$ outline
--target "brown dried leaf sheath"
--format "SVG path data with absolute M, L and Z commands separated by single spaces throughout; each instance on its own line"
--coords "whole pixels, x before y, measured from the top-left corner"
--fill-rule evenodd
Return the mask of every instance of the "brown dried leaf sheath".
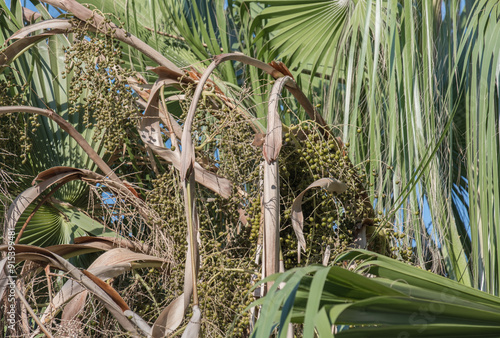
M 118 321 L 123 328 L 133 334 L 137 335 L 138 333 L 135 327 L 123 313 L 121 308 L 123 304 L 117 304 L 111 295 L 108 294 L 106 290 L 102 288 L 94 281 L 84 273 L 72 265 L 65 259 L 45 249 L 27 245 L 15 245 L 16 262 L 20 262 L 26 260 L 37 262 L 41 264 L 47 264 L 65 272 L 70 276 L 76 280 L 95 295 Z M 9 251 L 9 245 L 0 245 L 0 251 Z M 5 278 L 5 271 L 0 271 L 0 279 Z
M 294 77 L 290 71 L 283 62 L 279 61 L 274 61 L 274 60 L 270 62 L 269 65 L 284 75 L 287 76 L 291 77 L 294 81 Z
M 94 275 L 88 271 L 83 269 L 82 268 L 82 273 L 85 275 L 110 296 L 113 300 L 120 308 L 123 311 L 130 310 L 130 309 L 123 299 L 114 288 L 113 288 L 99 278 Z
M 152 256 L 134 252 L 124 248 L 115 248 L 98 257 L 89 267 L 88 271 L 102 280 L 106 280 L 120 275 L 135 268 L 152 267 L 161 267 L 165 262 L 163 259 Z M 88 292 L 80 285 L 69 279 L 53 299 L 50 305 L 45 311 L 42 317 L 42 323 L 48 323 L 58 311 L 60 307 L 67 303 L 63 315 L 71 319 L 74 315 L 83 310 L 86 296 Z
M 306 249 L 306 244 L 305 239 L 303 233 L 303 224 L 302 201 L 303 197 L 307 191 L 313 188 L 318 187 L 323 188 L 330 192 L 334 192 L 341 193 L 347 190 L 347 185 L 335 179 L 331 178 L 322 178 L 317 180 L 311 184 L 303 191 L 296 197 L 292 205 L 292 210 L 291 215 L 292 225 L 296 235 L 300 247 L 305 251 Z

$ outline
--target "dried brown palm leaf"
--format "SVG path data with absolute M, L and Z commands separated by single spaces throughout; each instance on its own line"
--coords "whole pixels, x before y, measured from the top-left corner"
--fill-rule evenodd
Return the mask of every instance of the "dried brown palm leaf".
M 162 136 L 160 128 L 159 106 L 159 97 L 161 92 L 161 88 L 177 85 L 179 81 L 168 78 L 159 78 L 152 87 L 147 105 L 143 116 L 142 117 L 139 128 L 139 132 L 142 139 L 146 144 L 153 144 L 157 146 L 164 146 L 162 140 Z
M 312 183 L 303 191 L 296 197 L 292 205 L 291 219 L 293 228 L 297 237 L 299 246 L 298 250 L 299 260 L 300 260 L 300 249 L 306 250 L 306 244 L 303 232 L 303 222 L 304 222 L 302 210 L 302 201 L 303 197 L 307 191 L 311 189 L 316 187 L 323 188 L 329 192 L 335 192 L 339 194 L 347 190 L 347 185 L 335 179 L 331 178 L 322 178 L 317 180 Z
M 224 198 L 229 198 L 234 190 L 231 181 L 212 172 L 204 168 L 197 162 L 195 162 L 194 166 L 195 176 L 195 181 L 223 197 Z M 181 167 L 180 163 L 181 159 L 181 155 L 177 152 L 163 147 L 159 147 L 151 144 L 150 147 L 155 153 L 155 154 L 173 165 L 179 171 Z
M 160 78 L 156 81 L 151 90 L 144 114 L 139 127 L 139 132 L 142 140 L 154 153 L 170 163 L 177 169 L 180 170 L 180 157 L 179 152 L 173 151 L 165 147 L 162 141 L 162 135 L 160 129 L 160 110 L 165 116 L 169 121 L 165 124 L 172 126 L 171 134 L 175 135 L 175 137 L 180 137 L 180 127 L 169 113 L 160 108 L 159 99 L 161 88 L 178 84 L 178 81 L 166 78 L 164 72 L 157 70 L 163 66 L 151 69 L 160 75 Z M 195 163 L 195 181 L 225 198 L 229 198 L 232 193 L 232 183 L 228 180 L 219 176 Z
M 184 200 L 188 231 L 188 246 L 186 263 L 184 289 L 184 305 L 188 305 L 192 292 L 193 300 L 193 311 L 192 320 L 199 322 L 201 318 L 201 312 L 195 310 L 198 306 L 198 302 L 197 279 L 200 259 L 199 254 L 199 220 L 196 207 L 195 188 L 195 180 L 193 175 L 190 175 L 183 183 Z M 191 329 L 190 337 L 198 337 L 199 325 L 193 325 Z
M 187 308 L 187 305 L 185 305 L 185 297 L 184 293 L 183 293 L 168 305 L 161 313 L 155 322 L 152 328 L 152 338 L 163 338 L 168 334 L 173 333 L 178 326 L 182 323 L 184 316 L 185 308 Z
M 61 322 L 63 323 L 66 321 L 71 321 L 76 325 L 80 326 L 80 321 L 74 323 L 79 313 L 84 309 L 88 294 L 88 291 L 83 291 L 72 298 L 66 305 L 61 315 Z M 41 319 L 42 323 L 44 320 L 45 312 Z M 47 311 L 49 309 L 46 309 L 46 313 Z
M 45 249 L 38 247 L 26 245 L 14 245 L 15 253 L 15 259 L 17 263 L 27 260 L 43 265 L 48 265 L 65 272 L 76 281 L 96 296 L 116 319 L 125 330 L 134 335 L 138 334 L 136 327 L 124 312 L 128 307 L 118 294 L 111 291 L 109 286 L 104 286 L 105 283 L 92 274 L 87 272 L 83 272 L 61 257 Z M 0 251 L 9 251 L 9 245 L 0 245 Z M 0 279 L 6 277 L 4 271 L 0 271 Z M 150 332 L 143 332 L 149 335 Z
M 268 164 L 277 159 L 282 146 L 282 125 L 279 113 L 279 100 L 283 89 L 286 84 L 290 85 L 294 83 L 291 77 L 287 76 L 277 79 L 271 91 L 268 105 L 267 130 L 263 146 L 263 155 Z
M 6 257 L 1 260 L 0 261 L 0 275 L 4 276 L 8 276 L 10 275 L 10 271 L 9 270 L 13 267 L 8 265 L 13 263 L 9 261 L 9 257 Z M 3 298 L 3 296 L 5 292 L 8 285 L 9 279 L 7 278 L 0 278 L 0 298 Z
M 25 7 L 23 7 L 22 10 L 23 14 L 23 18 L 25 21 L 32 22 L 42 17 L 41 13 L 35 12 Z
M 113 188 L 125 195 L 133 196 L 133 203 L 139 200 L 133 192 L 131 187 L 115 181 L 107 180 L 101 175 L 89 170 L 66 167 L 55 167 L 40 173 L 33 181 L 41 181 L 40 183 L 27 189 L 17 196 L 9 208 L 6 214 L 6 220 L 4 224 L 4 233 L 11 229 L 14 229 L 16 224 L 23 213 L 30 204 L 48 188 L 55 184 L 59 187 L 63 184 L 78 179 L 89 182 L 102 182 L 111 188 Z M 141 208 L 141 203 L 136 205 Z M 4 236 L 4 242 L 8 237 Z
M 185 76 L 181 78 L 179 78 L 175 77 L 176 74 L 172 72 L 169 68 L 162 66 L 158 66 L 160 67 L 147 67 L 147 70 L 153 71 L 155 73 L 159 76 L 159 79 L 171 79 L 177 81 L 175 82 L 190 83 L 195 83 L 195 79 Z
M 46 249 L 59 255 L 65 258 L 69 258 L 87 253 L 99 251 L 105 251 L 117 248 L 125 248 L 134 252 L 148 253 L 151 249 L 146 244 L 133 242 L 125 238 L 115 237 L 104 237 L 82 236 L 74 239 L 72 244 L 63 244 L 46 247 Z
M 270 62 L 269 65 L 278 71 L 287 76 L 290 76 L 294 81 L 294 77 L 290 71 L 283 62 L 279 61 L 274 61 L 274 60 Z
M 123 42 L 140 51 L 145 55 L 158 64 L 165 67 L 169 70 L 174 78 L 181 77 L 183 76 L 184 72 L 173 63 L 156 50 L 125 30 L 112 23 L 107 23 L 105 18 L 74 0 L 43 0 L 42 2 L 49 4 L 55 7 L 60 8 L 72 14 L 79 19 L 84 22 L 90 23 L 95 29 L 116 39 Z
M 190 301 L 191 295 L 193 295 L 195 306 L 197 303 L 196 278 L 198 271 L 199 259 L 198 244 L 197 240 L 198 234 L 199 222 L 195 205 L 194 191 L 195 177 L 191 176 L 183 184 L 185 207 L 188 226 L 188 245 L 184 279 L 184 293 L 163 310 L 152 328 L 152 333 L 153 337 L 163 337 L 167 333 L 173 332 L 181 323 Z M 159 97 L 162 87 L 176 85 L 178 82 L 168 78 L 170 74 L 162 74 L 163 70 L 154 69 L 159 71 L 160 78 L 155 83 L 150 92 L 145 114 L 141 122 L 140 129 L 140 135 L 145 144 L 159 156 L 167 160 L 179 169 L 180 165 L 179 147 L 174 151 L 168 149 L 163 145 L 161 133 L 159 127 L 159 114 L 160 110 Z M 205 170 L 208 175 L 196 175 L 199 182 L 210 188 L 214 191 L 224 196 L 229 197 L 232 191 L 230 182 L 226 180 L 229 184 L 224 185 L 230 188 L 225 191 L 220 191 L 220 184 L 215 180 L 220 180 L 214 174 Z M 175 131 L 167 110 L 163 112 L 170 121 L 167 121 L 173 145 L 177 145 Z M 206 177 L 212 178 L 212 180 L 206 180 Z M 210 186 L 210 182 L 216 183 Z M 166 110 L 165 106 L 161 107 Z
M 114 248 L 100 256 L 88 267 L 88 272 L 96 276 L 103 281 L 113 278 L 133 269 L 148 267 L 160 267 L 166 263 L 163 259 L 152 256 L 134 252 L 124 248 Z M 82 311 L 88 291 L 80 285 L 69 279 L 53 299 L 51 303 L 44 313 L 41 319 L 43 323 L 48 323 L 57 313 L 63 305 L 69 302 L 66 306 L 63 316 L 69 320 L 73 319 L 76 314 Z M 85 297 L 80 295 L 85 293 Z
M 14 42 L 0 52 L 0 72 L 10 63 L 14 60 L 24 51 L 29 48 L 34 44 L 49 37 L 57 34 L 61 34 L 65 32 L 65 30 L 54 29 L 52 31 L 33 36 L 25 37 Z
M 183 333 L 182 338 L 194 338 L 198 337 L 201 325 L 201 312 L 198 306 L 194 305 L 192 311 L 193 309 L 193 314 L 184 332 Z
M 267 128 L 268 128 L 263 145 L 264 169 L 263 204 L 264 210 L 264 261 L 264 278 L 278 272 L 279 272 L 279 253 L 280 249 L 279 242 L 279 217 L 280 211 L 279 206 L 280 202 L 279 175 L 279 167 L 277 161 L 282 144 L 282 125 L 279 114 L 279 101 L 282 90 L 287 83 L 293 83 L 292 77 L 285 76 L 278 79 L 273 86 L 270 96 L 268 105 Z M 272 283 L 268 283 L 267 288 L 271 287 Z

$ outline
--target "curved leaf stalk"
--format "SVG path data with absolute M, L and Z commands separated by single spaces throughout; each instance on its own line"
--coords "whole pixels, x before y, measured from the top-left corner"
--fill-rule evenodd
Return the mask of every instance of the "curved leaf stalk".
M 16 41 L 0 52 L 0 73 L 4 70 L 10 62 L 14 61 L 22 52 L 38 42 L 39 42 L 51 36 L 59 34 L 63 34 L 68 31 L 61 29 L 54 29 L 49 32 L 23 38 L 20 40 Z
M 228 60 L 239 61 L 258 68 L 265 71 L 275 78 L 283 78 L 284 76 L 281 72 L 269 65 L 253 58 L 237 53 L 231 54 L 222 54 L 214 58 L 214 60 L 205 71 L 198 83 L 186 118 L 181 142 L 183 146 L 183 151 L 181 155 L 181 179 L 186 181 L 192 173 L 194 166 L 194 147 L 192 140 L 191 131 L 197 104 L 201 97 L 204 86 L 214 69 L 221 63 Z M 324 121 L 315 111 L 311 104 L 290 77 L 286 77 L 285 80 L 280 81 L 277 87 L 281 89 L 285 86 L 297 99 L 304 107 L 313 119 L 324 125 Z M 269 160 L 275 153 L 279 153 L 280 145 L 273 148 L 273 155 L 266 155 L 266 151 L 264 147 L 264 156 Z M 276 262 L 272 271 L 277 273 L 278 269 L 278 254 L 275 254 Z M 274 139 L 272 142 L 281 142 L 281 134 L 279 138 L 271 136 L 273 134 L 267 134 Z M 277 107 L 277 102 L 273 102 L 275 110 Z M 277 174 L 274 179 L 278 179 Z M 267 142 L 271 142 L 270 138 Z M 279 198 L 276 202 L 279 203 Z
M 107 177 L 115 181 L 121 183 L 121 181 L 111 168 L 106 164 L 89 144 L 85 138 L 68 122 L 59 115 L 53 111 L 48 109 L 42 109 L 37 107 L 21 106 L 10 106 L 6 107 L 0 107 L 0 115 L 11 113 L 17 113 L 22 112 L 41 115 L 47 117 L 55 122 L 73 138 L 99 167 Z
M 144 267 L 159 267 L 166 262 L 162 259 L 152 256 L 130 251 L 129 249 L 111 247 L 111 249 L 100 256 L 89 266 L 88 271 L 99 278 L 105 281 L 118 276 L 128 271 Z M 67 303 L 63 313 L 63 318 L 73 319 L 85 306 L 85 301 L 89 292 L 83 285 L 79 284 L 72 280 L 68 280 L 61 289 L 55 296 L 50 304 L 45 310 L 40 320 L 45 324 L 49 323 L 60 310 L 63 305 Z M 79 245 L 66 245 L 70 248 Z M 134 316 L 138 320 L 136 315 Z
M 193 182 L 192 178 L 195 161 L 195 155 L 191 132 L 197 105 L 201 97 L 205 84 L 213 71 L 220 63 L 230 60 L 239 61 L 258 68 L 265 71 L 272 76 L 281 79 L 274 85 L 269 104 L 268 123 L 268 131 L 263 148 L 263 155 L 266 160 L 264 164 L 264 195 L 263 202 L 264 214 L 265 230 L 263 271 L 267 276 L 279 271 L 279 180 L 276 160 L 282 143 L 281 122 L 277 113 L 278 105 L 278 96 L 285 85 L 315 121 L 324 125 L 324 121 L 315 111 L 311 104 L 297 86 L 291 77 L 286 76 L 271 66 L 253 58 L 240 54 L 223 54 L 215 57 L 213 61 L 205 71 L 199 81 L 195 90 L 185 122 L 181 142 L 183 146 L 180 175 L 185 187 L 184 193 L 187 213 L 188 225 L 189 236 L 190 246 L 194 248 L 194 235 L 196 230 L 194 226 L 194 216 L 191 212 L 195 213 L 194 196 L 194 190 L 188 194 L 187 189 L 195 189 L 187 182 Z M 193 289 L 197 289 L 195 281 Z M 195 305 L 197 305 L 197 299 L 195 299 Z
M 142 52 L 158 64 L 167 68 L 171 73 L 174 78 L 182 77 L 183 71 L 153 48 L 128 32 L 112 23 L 106 22 L 105 18 L 93 11 L 73 0 L 43 0 L 43 2 L 71 13 L 84 22 L 88 22 L 97 30 L 107 35 L 111 35 L 118 40 L 123 42 Z
M 264 160 L 264 174 L 263 197 L 264 221 L 264 233 L 263 264 L 264 278 L 269 276 L 279 271 L 279 255 L 280 251 L 279 230 L 280 200 L 278 156 L 282 145 L 282 125 L 279 114 L 279 99 L 284 86 L 288 84 L 293 84 L 292 77 L 285 76 L 278 79 L 273 86 L 269 99 L 267 119 L 267 131 L 262 149 Z M 273 283 L 267 283 L 267 290 L 271 287 Z
M 205 83 L 207 82 L 210 75 L 219 64 L 226 61 L 238 61 L 258 68 L 266 72 L 274 78 L 280 78 L 286 76 L 268 64 L 248 56 L 238 53 L 230 53 L 228 54 L 222 54 L 214 57 L 214 61 L 210 64 L 204 72 L 198 83 L 185 121 L 183 134 L 181 142 L 184 148 L 181 159 L 181 179 L 185 179 L 192 170 L 194 161 L 194 149 L 191 137 L 191 131 L 197 104 L 201 97 Z M 323 118 L 315 110 L 311 103 L 303 93 L 297 86 L 295 82 L 291 81 L 286 87 L 296 98 L 313 120 L 324 126 L 325 124 Z
M 330 192 L 342 193 L 347 190 L 347 185 L 335 179 L 331 178 L 321 178 L 312 183 L 295 198 L 292 207 L 292 211 L 291 215 L 292 225 L 296 236 L 298 240 L 298 257 L 300 262 L 301 249 L 305 251 L 306 249 L 306 243 L 305 238 L 303 232 L 303 225 L 304 221 L 302 209 L 302 200 L 306 192 L 310 189 L 317 187 L 323 188 Z
M 168 111 L 164 102 L 165 98 L 161 95 L 162 102 L 161 107 L 158 103 L 161 92 L 165 86 L 178 84 L 178 82 L 169 78 L 165 78 L 166 75 L 156 69 L 151 69 L 160 76 L 153 86 L 149 95 L 149 99 L 145 109 L 145 113 L 139 125 L 139 133 L 144 143 L 158 156 L 172 164 L 178 171 L 180 168 L 180 160 L 181 154 L 177 143 L 177 137 L 182 138 L 182 133 L 181 128 Z M 194 166 L 195 173 L 195 181 L 225 198 L 230 197 L 232 190 L 232 182 L 207 170 L 197 163 Z M 172 144 L 172 150 L 166 148 L 162 142 L 162 138 L 159 121 L 161 119 L 165 124 L 170 133 L 170 137 Z M 167 100 L 177 100 L 183 98 L 178 96 L 167 98 Z
M 186 261 L 186 270 L 190 269 L 189 273 L 186 278 L 187 280 L 190 276 L 192 287 L 191 285 L 193 300 L 193 315 L 182 337 L 198 337 L 201 320 L 201 312 L 198 307 L 197 274 L 198 274 L 199 262 L 198 238 L 199 222 L 196 208 L 195 189 L 195 183 L 194 176 L 190 175 L 187 180 L 184 181 L 183 189 L 186 212 L 188 231 L 188 248 L 187 252 L 188 258 Z M 185 305 L 189 304 L 190 294 L 185 293 Z
M 108 177 L 117 184 L 122 187 L 127 187 L 122 181 L 106 163 L 89 144 L 85 138 L 68 122 L 52 110 L 26 106 L 9 106 L 5 107 L 0 107 L 0 115 L 10 113 L 26 112 L 26 113 L 42 115 L 47 117 L 55 122 L 73 138 L 78 144 L 88 155 L 93 162 L 103 171 L 104 175 Z M 139 198 L 131 191 L 131 188 L 122 188 L 121 190 L 130 198 L 135 199 Z M 148 219 L 147 215 L 144 211 L 140 210 L 141 215 L 146 219 Z
M 58 269 L 66 272 L 79 283 L 92 292 L 114 316 L 123 328 L 133 334 L 138 335 L 135 325 L 133 325 L 125 312 L 130 310 L 123 300 L 114 289 L 92 274 L 87 271 L 78 269 L 66 260 L 58 255 L 53 253 L 48 250 L 37 247 L 24 245 L 15 245 L 16 258 L 16 262 L 27 260 L 34 260 L 48 264 Z M 9 245 L 0 245 L 0 251 L 4 252 L 8 250 Z

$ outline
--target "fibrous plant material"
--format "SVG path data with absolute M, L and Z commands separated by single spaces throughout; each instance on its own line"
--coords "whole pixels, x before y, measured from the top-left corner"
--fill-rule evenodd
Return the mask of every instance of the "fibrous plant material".
M 226 54 L 215 57 L 214 62 L 202 75 L 193 70 L 185 74 L 156 54 L 154 59 L 163 66 L 152 69 L 159 77 L 154 85 L 148 85 L 140 76 L 122 68 L 120 47 L 116 40 L 135 43 L 124 31 L 72 1 L 63 1 L 59 3 L 83 21 L 72 21 L 73 44 L 65 50 L 67 67 L 62 75 L 71 79 L 69 116 L 82 116 L 83 123 L 104 137 L 104 144 L 112 160 L 121 159 L 119 165 L 110 166 L 97 155 L 95 161 L 110 180 L 95 176 L 94 189 L 103 201 L 99 207 L 109 214 L 96 213 L 95 218 L 101 218 L 123 236 L 148 241 L 155 253 L 165 254 L 160 246 L 172 244 L 166 238 L 172 237 L 175 243 L 174 261 L 168 275 L 151 269 L 144 274 L 113 275 L 109 281 L 138 316 L 131 315 L 137 329 L 154 336 L 200 330 L 205 336 L 223 336 L 233 323 L 231 332 L 239 336 L 249 336 L 251 319 L 249 313 L 239 316 L 253 298 L 247 291 L 257 279 L 278 271 L 280 249 L 286 268 L 313 263 L 333 264 L 330 258 L 353 243 L 362 220 L 373 215 L 363 187 L 362 171 L 350 163 L 348 151 L 301 91 L 284 65 L 264 63 L 240 54 Z M 257 67 L 276 80 L 270 93 L 267 129 L 260 144 L 252 143 L 255 133 L 264 131 L 263 124 L 237 104 L 244 99 L 230 91 L 207 79 L 220 62 L 237 61 Z M 103 309 L 92 297 L 76 299 L 62 316 L 69 321 L 79 310 L 82 318 L 81 332 L 92 334 L 102 327 L 108 336 L 119 326 L 105 313 L 101 322 L 96 321 L 96 314 Z M 294 126 L 281 127 L 281 118 L 292 111 L 286 111 L 288 96 L 280 93 L 286 87 L 312 119 Z M 299 195 L 304 198 L 303 209 L 304 222 L 303 237 L 297 240 L 290 224 L 293 200 Z M 345 191 L 301 192 L 320 177 L 335 178 L 345 183 Z M 146 217 L 139 220 L 133 214 L 136 209 L 125 211 L 116 206 L 134 203 L 139 209 L 142 197 L 150 207 L 142 210 Z M 262 269 L 254 262 L 263 238 L 267 243 L 264 261 L 270 264 Z M 259 167 L 263 157 L 269 169 L 263 189 L 260 185 Z M 182 97 L 182 101 L 176 103 L 184 112 L 174 117 L 166 106 Z M 299 240 L 303 243 L 305 260 L 300 262 L 296 258 Z M 141 186 L 122 184 L 126 179 L 115 174 L 116 169 Z M 54 322 L 53 309 L 46 307 L 44 321 Z M 82 179 L 84 172 L 73 168 L 67 172 Z M 103 193 L 111 192 L 114 202 L 104 202 Z M 164 92 L 165 87 L 179 91 L 169 98 Z M 49 290 L 41 298 L 49 300 L 55 295 Z M 137 108 L 135 94 L 145 112 Z M 99 278 L 103 270 L 89 272 Z M 190 311 L 189 306 L 192 293 L 194 301 Z M 53 116 L 51 111 L 44 110 L 44 114 Z M 89 249 L 79 244 L 78 250 Z M 69 22 L 53 22 L 64 26 Z M 170 137 L 170 149 L 165 145 Z M 52 171 L 52 175 L 66 175 Z
M 300 263 L 300 255 L 301 249 L 305 251 L 306 249 L 306 242 L 304 238 L 303 229 L 303 219 L 302 206 L 301 206 L 303 197 L 308 190 L 312 188 L 317 187 L 324 188 L 327 192 L 336 193 L 343 193 L 348 187 L 343 183 L 334 179 L 328 178 L 321 178 L 311 184 L 295 198 L 292 206 L 291 217 L 292 223 L 298 242 L 299 248 L 298 246 L 299 261 Z
M 9 113 L 2 118 L 2 123 L 0 123 L 0 165 L 3 170 L 8 170 L 13 168 L 20 164 L 26 162 L 26 153 L 30 151 L 32 146 L 28 138 L 28 132 L 37 126 L 38 121 L 32 117 L 19 116 L 19 114 Z M 5 79 L 0 80 L 0 106 L 13 106 L 22 105 L 26 103 L 25 87 L 18 84 L 12 71 L 9 69 L 3 71 Z M 10 141 L 11 137 L 20 141 L 14 143 Z
M 40 263 L 46 263 L 55 268 L 66 272 L 87 289 L 91 291 L 104 305 L 108 310 L 118 321 L 122 327 L 133 334 L 139 334 L 125 312 L 131 310 L 115 290 L 98 278 L 89 272 L 84 270 L 80 271 L 63 258 L 45 249 L 29 246 L 24 246 L 18 245 L 14 247 L 16 252 L 16 262 L 20 262 L 24 260 L 31 260 Z M 0 245 L 0 251 L 7 251 L 10 245 Z M 2 275 L 7 275 L 3 270 Z

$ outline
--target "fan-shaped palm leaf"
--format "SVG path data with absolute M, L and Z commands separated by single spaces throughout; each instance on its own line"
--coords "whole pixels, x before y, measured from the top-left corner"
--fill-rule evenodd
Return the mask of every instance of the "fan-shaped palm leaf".
M 81 114 L 67 115 L 71 76 L 65 78 L 61 76 L 64 69 L 64 48 L 69 46 L 70 40 L 62 35 L 46 37 L 33 48 L 18 54 L 16 58 L 0 76 L 4 79 L 11 74 L 19 85 L 26 85 L 27 89 L 24 93 L 27 105 L 44 109 L 50 109 L 66 118 L 97 152 L 98 156 L 103 156 L 105 150 L 100 141 L 93 141 L 94 129 L 86 128 Z M 92 219 L 84 212 L 88 204 L 89 186 L 81 182 L 73 182 L 58 189 L 53 195 L 54 203 L 41 206 L 32 217 L 20 243 L 43 245 L 70 243 L 73 238 L 86 234 L 113 233 L 106 230 L 103 225 Z M 96 170 L 96 165 L 72 137 L 60 128 L 53 120 L 41 116 L 37 118 L 39 125 L 33 132 L 33 150 L 27 154 L 27 163 L 19 168 L 23 171 L 16 173 L 29 175 L 21 178 L 19 189 L 27 187 L 35 174 L 55 166 L 71 166 Z M 6 23 L 3 27 L 17 30 L 23 26 L 23 21 L 18 19 L 23 7 L 12 5 L 14 12 L 10 16 L 7 11 L 2 11 L 1 20 Z M 15 229 L 20 230 L 35 207 L 33 204 L 19 219 Z M 14 31 L 7 29 L 2 31 L 0 38 L 4 43 Z M 46 18 L 50 18 L 49 14 L 41 10 Z M 11 190 L 11 195 L 16 192 Z
M 352 265 L 358 273 L 369 274 L 371 279 L 337 266 L 331 267 L 313 266 L 291 270 L 285 273 L 275 275 L 269 278 L 275 281 L 275 285 L 266 296 L 253 304 L 263 304 L 262 312 L 253 333 L 254 337 L 269 336 L 277 326 L 280 336 L 285 336 L 289 322 L 304 323 L 304 337 L 313 337 L 315 330 L 322 337 L 333 336 L 332 332 L 337 331 L 334 336 L 343 337 L 384 337 L 401 334 L 417 337 L 442 336 L 452 337 L 467 336 L 495 336 L 499 334 L 498 315 L 500 299 L 496 297 L 435 274 L 383 256 L 362 250 L 358 250 L 347 253 L 337 260 Z M 278 284 L 286 283 L 282 290 L 278 290 Z

